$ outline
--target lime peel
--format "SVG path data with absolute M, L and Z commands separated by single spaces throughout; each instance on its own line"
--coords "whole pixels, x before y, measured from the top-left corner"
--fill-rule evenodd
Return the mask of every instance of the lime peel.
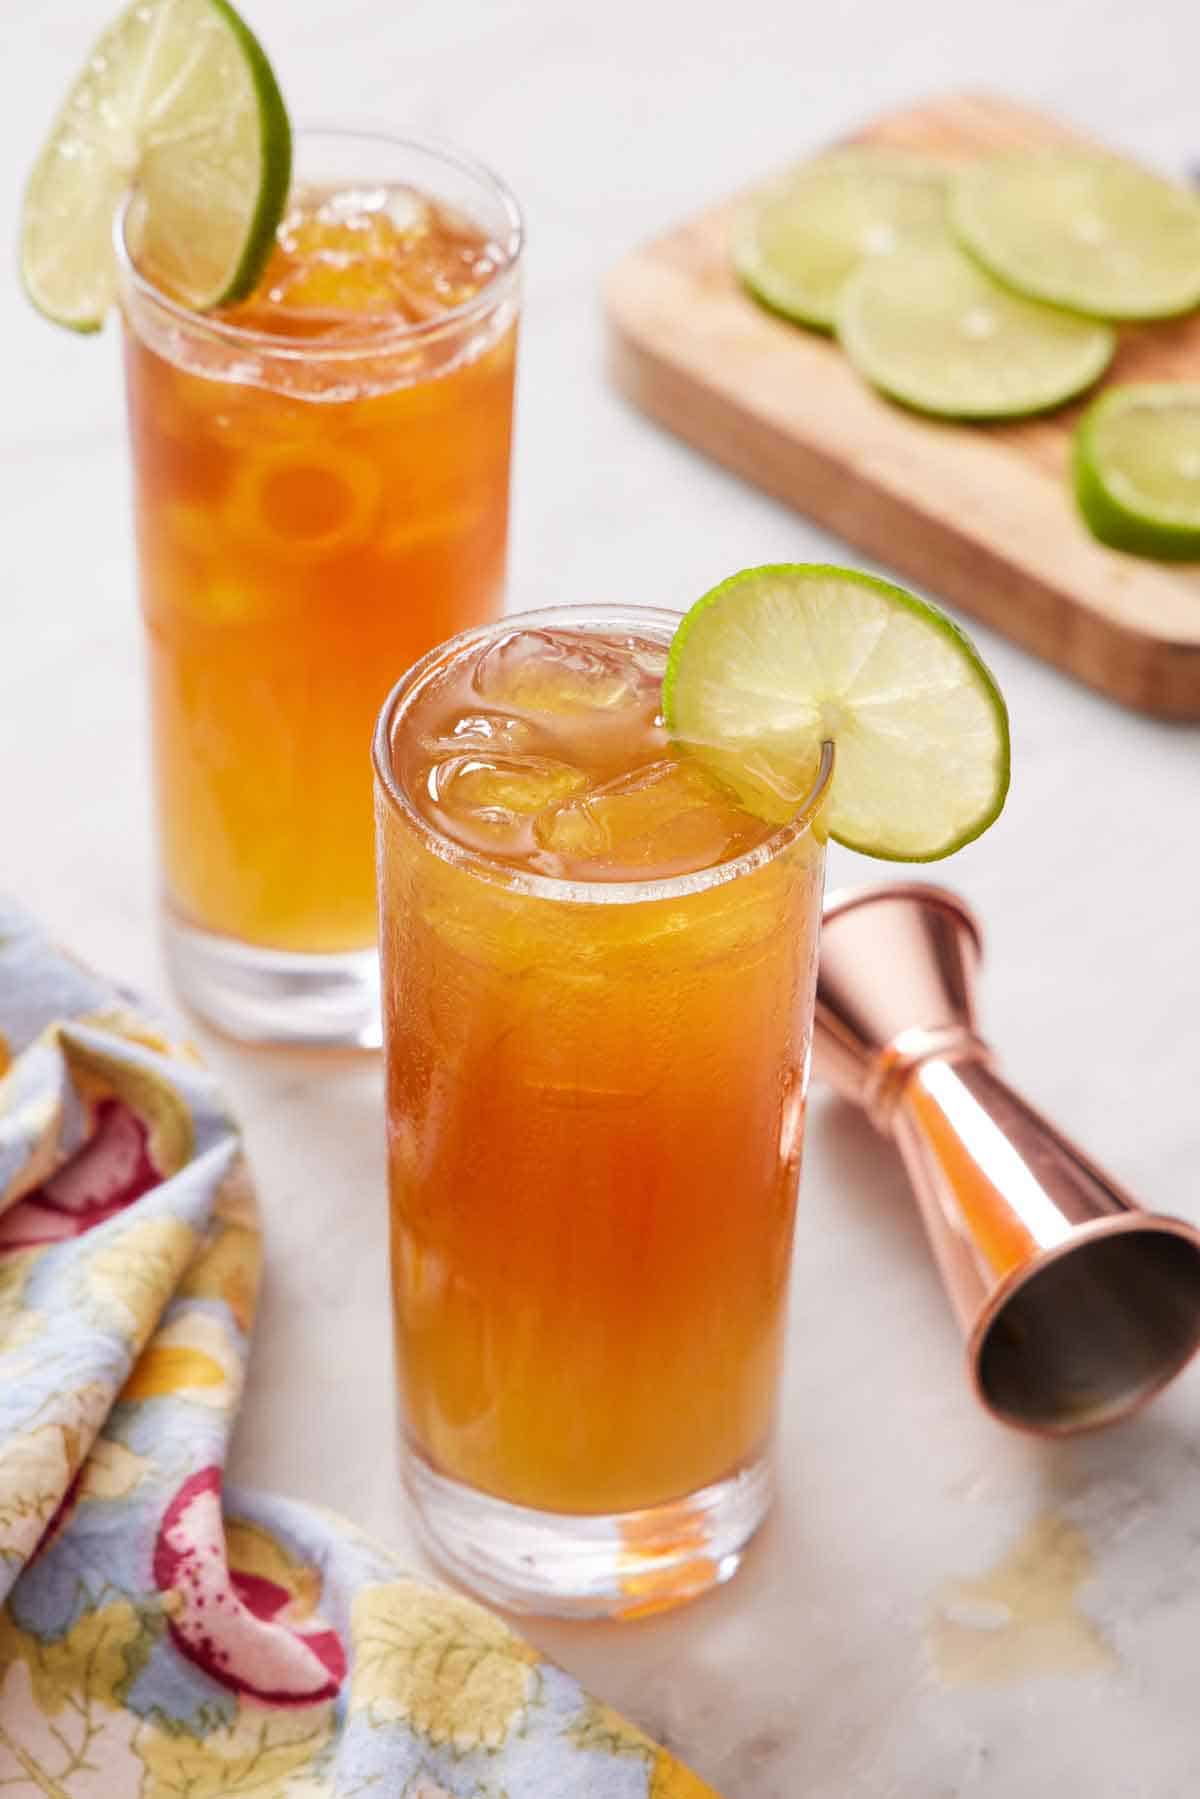
M 879 577 L 826 564 L 777 564 L 744 570 L 705 594 L 685 615 L 672 642 L 663 690 L 665 724 L 678 746 L 695 755 L 757 815 L 776 824 L 793 817 L 814 785 L 825 740 L 835 745 L 834 773 L 824 812 L 829 833 L 837 842 L 866 854 L 898 861 L 930 861 L 946 856 L 981 834 L 1002 810 L 1009 783 L 1010 743 L 1007 710 L 994 680 L 966 635 L 937 608 Z
M 1112 548 L 1161 560 L 1179 561 L 1200 560 L 1200 384 L 1146 383 L 1112 388 L 1090 407 L 1076 427 L 1072 449 L 1072 470 L 1077 503 L 1087 525 L 1097 539 Z

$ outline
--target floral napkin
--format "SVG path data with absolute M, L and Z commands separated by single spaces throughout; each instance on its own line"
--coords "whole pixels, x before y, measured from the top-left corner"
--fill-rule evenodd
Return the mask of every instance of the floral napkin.
M 0 1597 L 0 1792 L 52 1799 L 351 1799 L 715 1799 L 712 1790 L 476 1604 L 407 1574 L 390 1554 L 331 1515 L 291 1502 L 224 1490 L 221 1467 L 244 1376 L 261 1259 L 260 1229 L 237 1126 L 210 1073 L 120 994 L 50 947 L 24 915 L 0 902 Z

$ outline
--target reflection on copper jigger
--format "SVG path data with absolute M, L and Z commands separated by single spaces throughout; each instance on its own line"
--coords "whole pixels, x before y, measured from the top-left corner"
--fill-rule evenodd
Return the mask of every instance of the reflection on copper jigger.
M 899 883 L 832 896 L 825 907 L 817 997 L 815 1072 L 863 1108 L 879 1130 L 894 1138 L 906 1165 L 942 1277 L 964 1331 L 973 1381 L 983 1404 L 1003 1422 L 1032 1431 L 1062 1435 L 1116 1421 L 1142 1404 L 1184 1367 L 1200 1343 L 1200 1232 L 1182 1221 L 1144 1211 L 995 1073 L 991 1052 L 975 1031 L 974 984 L 983 946 L 978 924 L 963 902 L 949 891 L 918 883 Z

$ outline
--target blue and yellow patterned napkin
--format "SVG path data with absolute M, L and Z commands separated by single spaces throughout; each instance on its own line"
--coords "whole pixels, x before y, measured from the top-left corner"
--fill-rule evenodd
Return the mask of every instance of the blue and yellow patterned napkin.
M 49 946 L 25 916 L 0 903 L 0 1596 L 0 1792 L 55 1799 L 351 1799 L 715 1799 L 706 1785 L 474 1603 L 408 1575 L 388 1553 L 339 1520 L 295 1503 L 224 1490 L 222 1464 L 244 1377 L 262 1251 L 256 1206 L 236 1124 L 210 1073 L 120 995 Z

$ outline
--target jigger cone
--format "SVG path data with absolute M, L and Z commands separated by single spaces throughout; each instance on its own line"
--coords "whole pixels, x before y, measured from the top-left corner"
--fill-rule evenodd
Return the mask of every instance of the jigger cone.
M 818 982 L 814 1072 L 865 1109 L 876 1127 L 894 1139 L 906 1165 L 942 1277 L 967 1339 L 969 1365 L 980 1400 L 1003 1422 L 1034 1432 L 1065 1434 L 1116 1421 L 1143 1403 L 1185 1366 L 1200 1342 L 1200 1233 L 1183 1221 L 1146 1212 L 1005 1083 L 976 1029 L 974 983 L 982 952 L 981 930 L 964 903 L 948 890 L 917 883 L 899 883 L 832 896 L 825 907 Z

